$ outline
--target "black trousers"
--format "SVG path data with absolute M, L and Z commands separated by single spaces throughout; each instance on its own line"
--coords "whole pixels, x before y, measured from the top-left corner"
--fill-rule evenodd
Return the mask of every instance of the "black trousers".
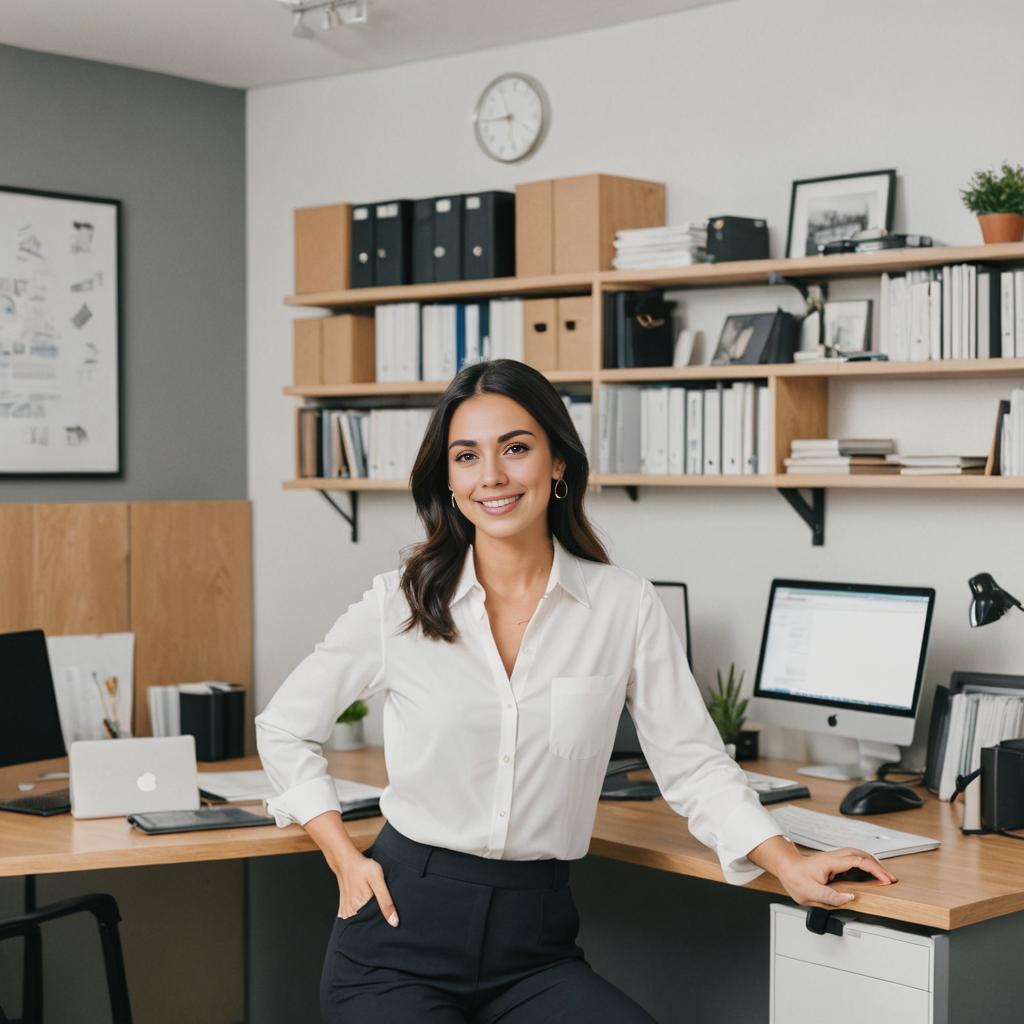
M 580 923 L 568 882 L 569 861 L 498 861 L 417 843 L 386 824 L 367 854 L 381 864 L 401 922 L 395 929 L 384 920 L 375 897 L 350 917 L 336 920 L 326 953 L 319 989 L 323 1024 L 617 1024 L 653 1024 L 653 1018 L 629 997 L 592 971 L 575 941 Z

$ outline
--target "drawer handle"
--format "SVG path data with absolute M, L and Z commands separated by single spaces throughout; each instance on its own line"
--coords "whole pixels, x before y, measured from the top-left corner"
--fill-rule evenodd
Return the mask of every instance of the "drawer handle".
M 830 934 L 843 936 L 844 922 L 840 919 L 832 917 L 832 911 L 822 908 L 808 908 L 805 922 L 807 930 L 819 935 Z

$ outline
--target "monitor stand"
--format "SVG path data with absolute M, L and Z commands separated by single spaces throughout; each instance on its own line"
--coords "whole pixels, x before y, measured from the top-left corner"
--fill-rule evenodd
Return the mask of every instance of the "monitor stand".
M 858 740 L 859 763 L 850 765 L 809 765 L 796 769 L 799 774 L 835 780 L 871 779 L 875 777 L 880 767 L 884 764 L 898 763 L 901 757 L 901 750 L 897 745 Z

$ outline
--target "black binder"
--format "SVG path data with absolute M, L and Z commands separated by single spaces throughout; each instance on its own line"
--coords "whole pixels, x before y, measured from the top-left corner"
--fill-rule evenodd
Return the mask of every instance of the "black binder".
M 372 287 L 375 282 L 375 247 L 374 230 L 375 224 L 374 209 L 373 205 L 353 206 L 351 213 L 351 239 L 350 288 Z
M 193 735 L 196 745 L 196 757 L 198 761 L 215 761 L 244 756 L 245 691 L 239 684 L 217 684 L 208 685 L 206 692 L 179 692 L 180 730 L 182 735 Z
M 464 212 L 462 258 L 464 279 L 482 279 L 515 275 L 515 193 L 491 191 L 466 195 L 462 198 Z
M 434 199 L 428 198 L 415 200 L 413 206 L 412 247 L 412 284 L 431 283 L 435 280 L 434 273 L 434 237 Z
M 412 202 L 408 200 L 396 200 L 375 205 L 375 237 L 376 251 L 375 280 L 376 286 L 407 285 L 411 279 L 411 254 Z
M 439 282 L 462 279 L 463 204 L 459 195 L 434 197 L 434 280 Z

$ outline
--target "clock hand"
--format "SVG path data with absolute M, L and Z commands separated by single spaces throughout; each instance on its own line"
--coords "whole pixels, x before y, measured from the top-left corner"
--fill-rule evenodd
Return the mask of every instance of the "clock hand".
M 487 123 L 497 121 L 510 121 L 514 119 L 512 114 L 510 113 L 498 117 L 482 118 L 478 119 L 480 123 Z

